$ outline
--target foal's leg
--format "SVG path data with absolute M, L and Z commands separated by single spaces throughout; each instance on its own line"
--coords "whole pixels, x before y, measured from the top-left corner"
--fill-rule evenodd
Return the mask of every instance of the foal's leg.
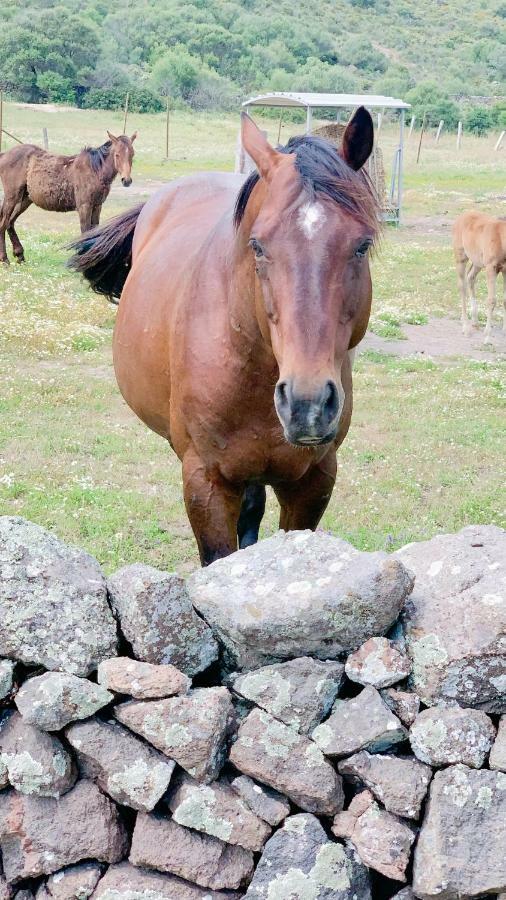
M 307 529 L 315 530 L 330 500 L 335 482 L 337 465 L 335 447 L 332 446 L 328 453 L 318 465 L 308 471 L 306 475 L 297 481 L 273 487 L 281 507 L 279 527 L 285 531 Z
M 506 332 L 506 266 L 502 268 L 503 286 L 503 331 Z
M 102 207 L 102 203 L 93 208 L 91 218 L 91 227 L 95 227 L 99 225 L 100 217 Z
M 5 235 L 13 204 L 12 199 L 5 196 L 0 210 L 0 264 L 9 265 L 9 260 L 7 255 Z
M 466 269 L 468 261 L 466 256 L 459 256 L 456 260 L 457 275 L 458 285 L 461 297 L 462 313 L 461 317 L 462 321 L 462 329 L 464 334 L 470 334 L 470 326 L 468 318 L 467 299 L 467 288 Z
M 266 490 L 264 486 L 259 484 L 249 484 L 246 488 L 243 498 L 240 513 L 237 530 L 239 542 L 239 548 L 243 549 L 257 542 L 259 533 L 260 525 L 265 511 L 266 499 Z
M 30 206 L 32 202 L 28 196 L 24 195 L 22 199 L 17 203 L 11 215 L 7 230 L 12 244 L 14 256 L 17 258 L 18 263 L 25 262 L 24 249 L 14 227 L 14 224 L 18 217 Z
M 481 267 L 472 263 L 467 275 L 470 296 L 471 304 L 471 322 L 474 327 L 478 327 L 479 324 L 478 319 L 478 309 L 476 295 L 476 282 L 477 276 L 481 270 Z
M 92 226 L 92 221 L 93 207 L 89 204 L 81 204 L 78 208 L 78 212 L 79 216 L 81 233 L 88 231 Z
M 486 268 L 486 272 L 488 291 L 488 303 L 487 320 L 484 335 L 484 342 L 487 343 L 491 335 L 493 315 L 496 301 L 496 285 L 497 273 L 494 265 L 488 265 Z
M 227 482 L 218 474 L 209 472 L 200 458 L 192 448 L 183 457 L 183 472 L 184 500 L 188 516 L 197 541 L 202 566 L 204 566 L 237 550 L 237 528 L 241 507 L 243 488 L 236 488 Z

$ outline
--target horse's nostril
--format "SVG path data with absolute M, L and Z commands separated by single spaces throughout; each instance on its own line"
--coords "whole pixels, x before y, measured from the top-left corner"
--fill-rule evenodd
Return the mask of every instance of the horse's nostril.
M 288 404 L 288 399 L 287 386 L 286 382 L 278 382 L 276 389 L 276 399 L 279 407 L 286 407 Z
M 337 415 L 339 401 L 337 388 L 334 382 L 329 380 L 325 386 L 323 402 L 323 407 L 327 415 L 332 419 Z

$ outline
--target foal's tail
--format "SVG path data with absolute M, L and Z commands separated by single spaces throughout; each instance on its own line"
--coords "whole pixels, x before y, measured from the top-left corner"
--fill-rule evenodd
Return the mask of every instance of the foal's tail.
M 116 303 L 120 296 L 131 267 L 131 256 L 133 237 L 138 218 L 144 204 L 140 205 L 108 221 L 104 226 L 88 231 L 67 248 L 75 251 L 67 264 L 69 268 L 82 274 L 88 281 L 95 292 L 106 295 L 110 301 Z

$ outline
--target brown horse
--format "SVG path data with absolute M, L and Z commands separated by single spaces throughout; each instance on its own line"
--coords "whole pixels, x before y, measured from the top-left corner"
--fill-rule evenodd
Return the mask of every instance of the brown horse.
M 364 174 L 359 171 L 373 150 L 373 126 L 369 112 L 360 107 L 347 128 L 340 154 L 328 141 L 312 136 L 292 138 L 286 148 L 273 149 L 250 118 L 242 116 L 243 144 L 259 170 L 246 180 L 230 174 L 196 175 L 169 184 L 141 207 L 78 240 L 71 266 L 86 275 L 96 290 L 121 295 L 114 337 L 114 362 L 118 384 L 128 404 L 149 427 L 169 441 L 182 462 L 185 504 L 204 565 L 256 541 L 265 505 L 265 484 L 272 485 L 281 506 L 280 526 L 284 529 L 315 529 L 331 497 L 336 475 L 336 450 L 348 432 L 352 409 L 352 377 L 349 351 L 359 343 L 367 327 L 371 302 L 371 281 L 367 256 L 378 229 L 378 204 Z
M 24 250 L 14 227 L 15 220 L 33 203 L 43 209 L 57 212 L 78 211 L 82 233 L 98 224 L 102 205 L 109 193 L 114 178 L 119 174 L 125 188 L 131 184 L 131 171 L 134 152 L 133 143 L 137 135 L 116 137 L 109 132 L 109 141 L 97 148 L 86 148 L 74 156 L 53 155 L 34 145 L 23 144 L 0 154 L 0 178 L 3 184 L 4 197 L 0 212 L 0 263 L 8 264 L 5 239 L 5 231 L 10 235 L 14 255 L 20 263 L 24 261 Z
M 478 327 L 478 312 L 475 286 L 477 276 L 481 270 L 485 269 L 488 291 L 488 303 L 487 320 L 484 333 L 484 341 L 489 342 L 492 328 L 492 319 L 496 301 L 496 282 L 498 274 L 502 272 L 504 291 L 503 331 L 506 331 L 506 220 L 495 218 L 478 211 L 470 210 L 458 217 L 453 226 L 453 245 L 462 304 L 462 324 L 464 334 L 470 334 L 472 327 Z M 471 298 L 471 322 L 469 322 L 467 307 L 467 288 Z

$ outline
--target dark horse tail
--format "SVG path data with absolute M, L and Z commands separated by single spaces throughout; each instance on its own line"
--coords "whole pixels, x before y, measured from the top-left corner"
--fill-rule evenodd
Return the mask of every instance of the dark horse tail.
M 75 251 L 67 264 L 69 268 L 82 274 L 88 281 L 95 292 L 106 295 L 110 301 L 116 303 L 120 296 L 131 267 L 133 237 L 138 218 L 144 204 L 140 205 L 108 221 L 105 225 L 86 232 L 67 248 Z

